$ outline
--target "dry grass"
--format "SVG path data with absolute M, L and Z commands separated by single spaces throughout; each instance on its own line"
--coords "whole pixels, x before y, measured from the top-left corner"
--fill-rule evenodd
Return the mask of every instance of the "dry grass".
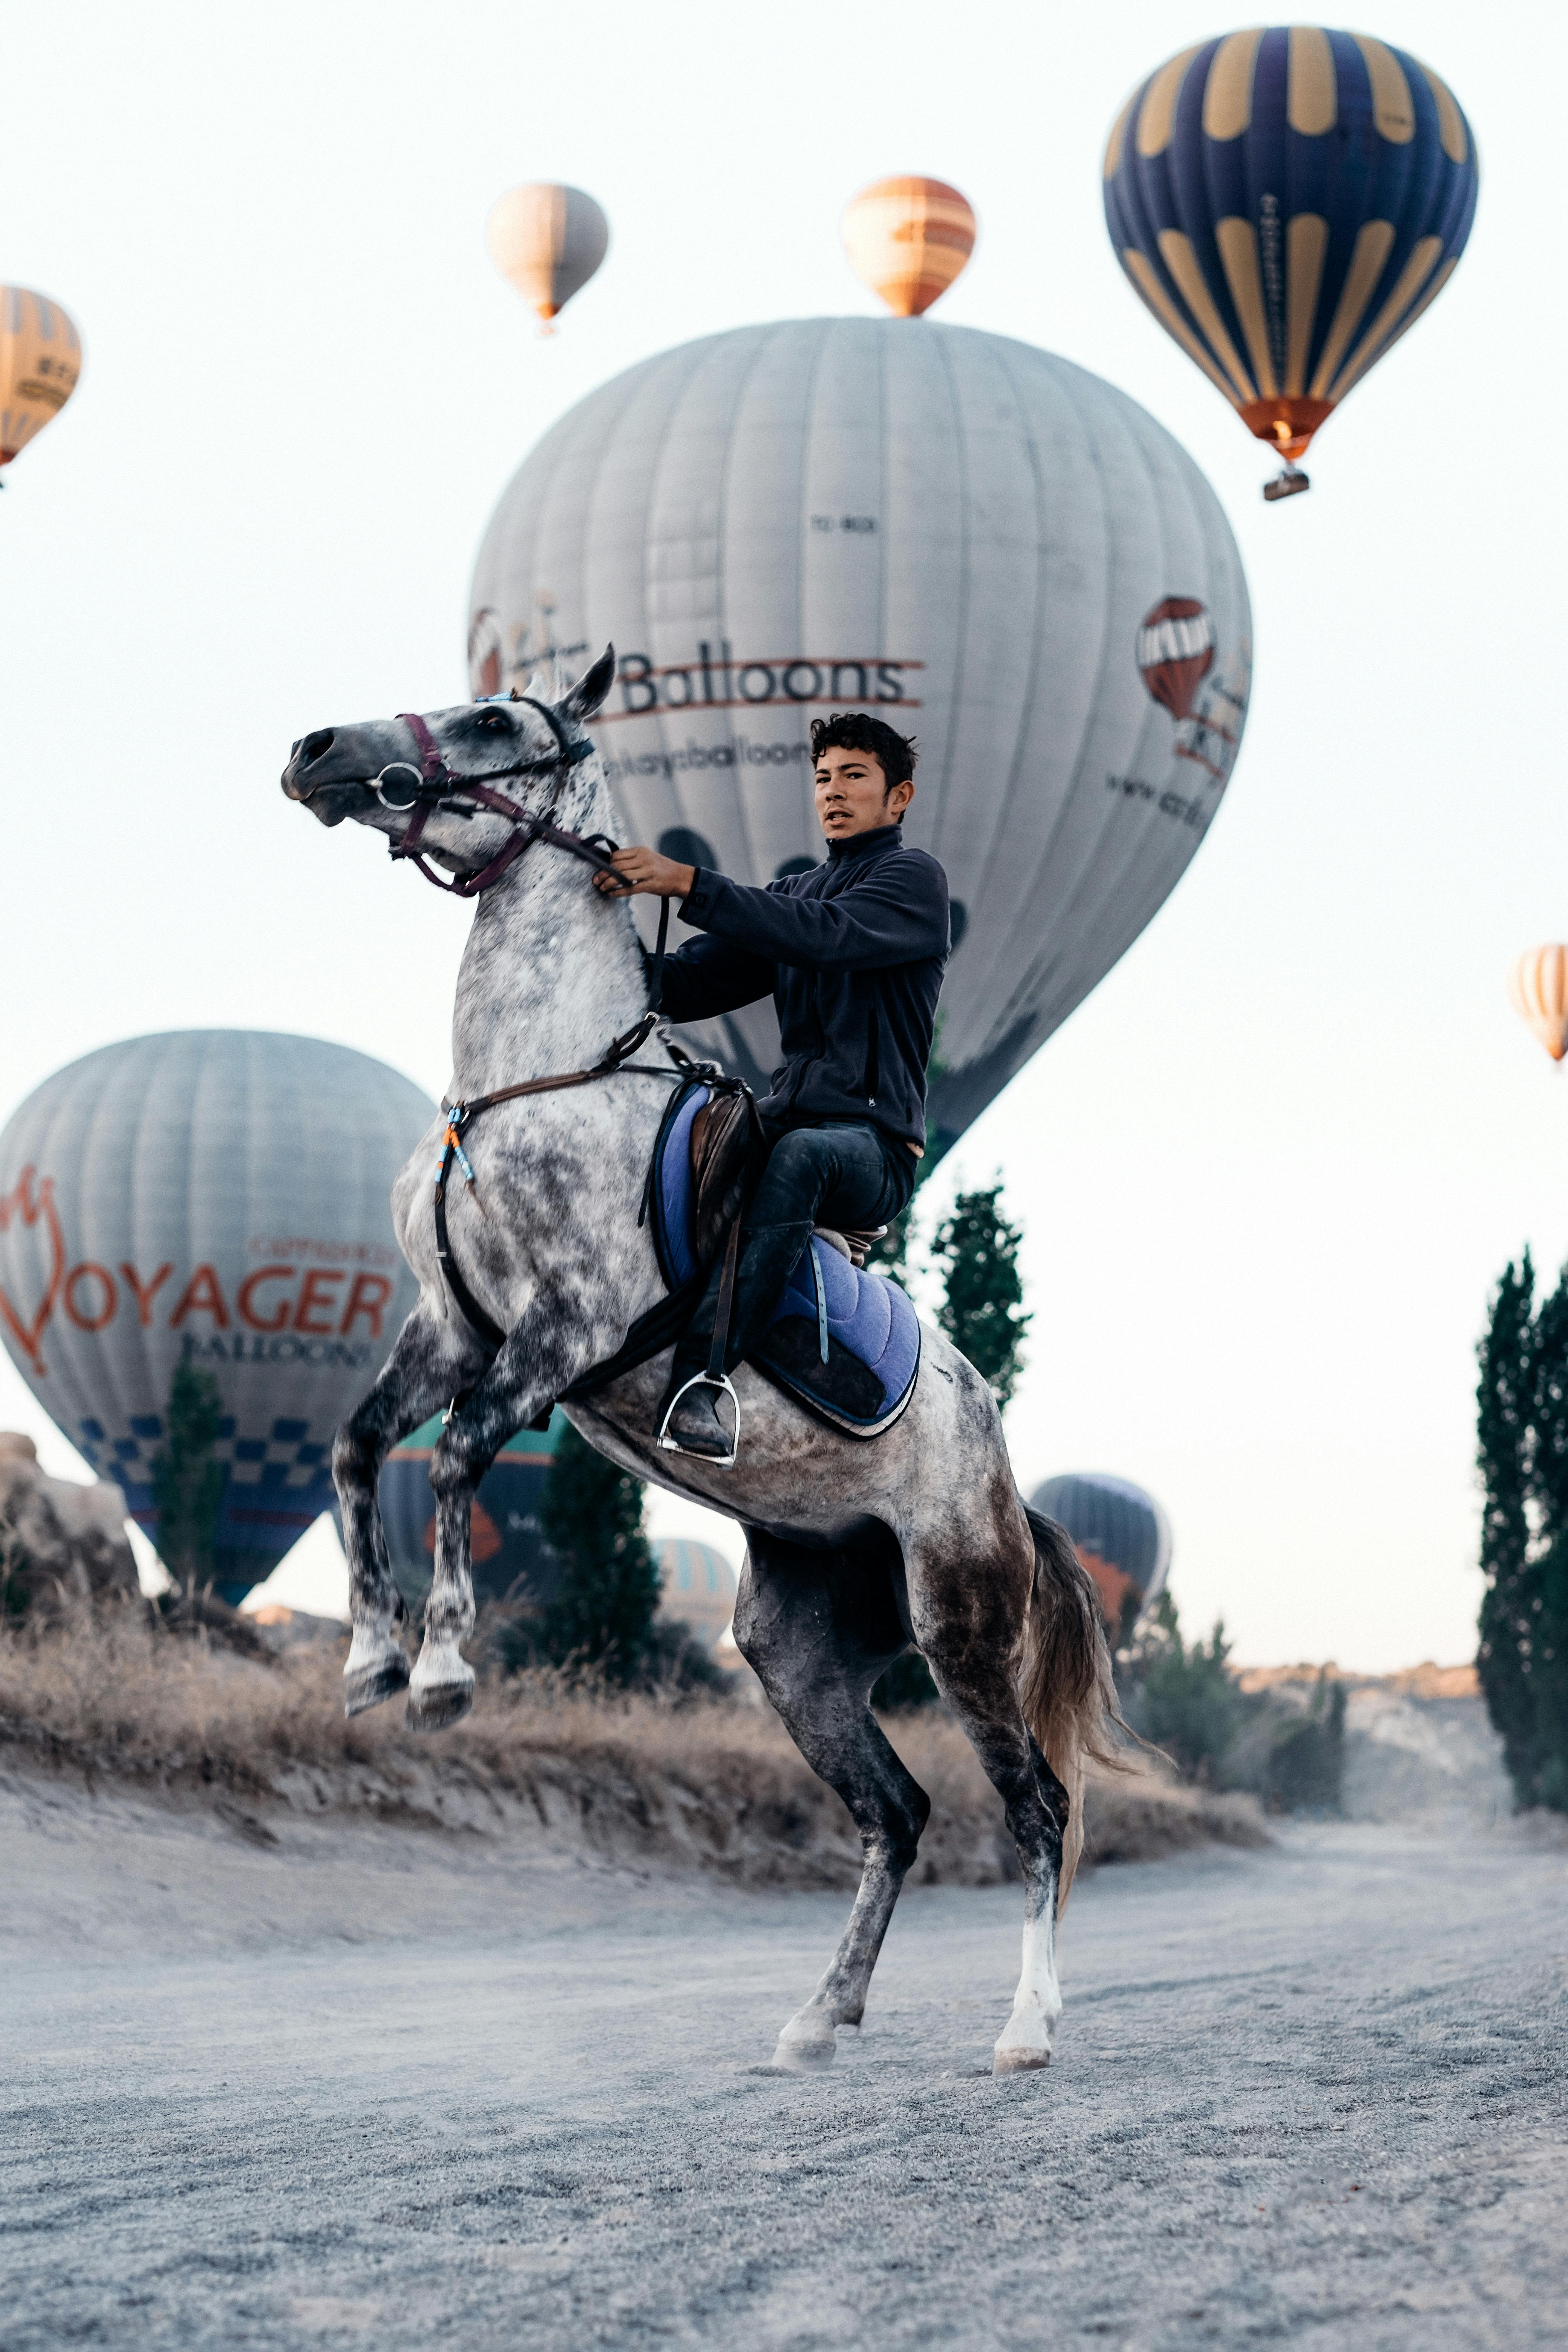
M 0 1743 L 16 1755 L 84 1776 L 262 1807 L 365 1814 L 486 1833 L 513 1828 L 617 1858 L 702 1865 L 745 1885 L 848 1886 L 858 1877 L 859 1844 L 842 1803 L 810 1772 L 771 1711 L 730 1702 L 613 1695 L 546 1674 L 481 1681 L 473 1715 L 434 1740 L 405 1733 L 396 1705 L 346 1723 L 342 1716 L 342 1643 L 326 1643 L 263 1662 L 197 1635 L 174 1636 L 132 1608 L 77 1613 L 68 1624 L 0 1633 Z M 933 1801 L 915 1883 L 991 1884 L 1017 1874 L 998 1801 L 957 1727 L 934 1709 L 893 1719 L 889 1735 Z M 1211 1842 L 1260 1844 L 1267 1837 L 1251 1801 L 1173 1787 L 1146 1769 L 1090 1784 L 1086 1860 L 1142 1860 Z

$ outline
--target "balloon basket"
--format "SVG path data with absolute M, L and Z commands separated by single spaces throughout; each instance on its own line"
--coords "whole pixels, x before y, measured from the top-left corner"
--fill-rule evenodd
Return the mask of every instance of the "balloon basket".
M 1307 473 L 1293 466 L 1287 465 L 1279 475 L 1263 485 L 1262 496 L 1267 502 L 1273 502 L 1305 492 L 1310 488 L 1310 478 Z

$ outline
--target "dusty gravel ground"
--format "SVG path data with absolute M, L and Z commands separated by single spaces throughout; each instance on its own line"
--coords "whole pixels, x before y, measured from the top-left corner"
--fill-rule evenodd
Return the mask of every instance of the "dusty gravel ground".
M 829 2074 L 803 2080 L 765 2071 L 774 2031 L 823 1965 L 846 1911 L 841 1895 L 755 1894 L 578 1862 L 534 1845 L 338 1821 L 258 1826 L 14 1773 L 0 1788 L 0 1957 L 4 1990 L 0 2343 L 10 2352 L 49 2347 L 1188 2347 L 1297 2343 L 1331 2348 L 1562 2346 L 1568 2276 L 1568 2099 L 1563 2095 L 1568 1853 L 1503 1826 L 1289 1825 L 1271 1852 L 1218 1850 L 1096 1874 L 1079 1886 L 1064 1933 L 1064 2034 L 1049 2074 L 994 2084 L 984 2070 L 1016 1968 L 1017 1890 L 917 1889 L 900 1906 L 866 2022 Z

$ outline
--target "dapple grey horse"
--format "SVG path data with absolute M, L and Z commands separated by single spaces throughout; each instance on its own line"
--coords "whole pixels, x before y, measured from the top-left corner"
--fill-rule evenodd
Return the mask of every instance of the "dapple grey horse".
M 859 2023 L 874 1964 L 931 1806 L 869 1711 L 872 1685 L 913 1641 L 1003 1801 L 1026 1882 L 1023 1968 L 1012 2012 L 994 2050 L 996 2073 L 1046 2065 L 1060 2009 L 1054 1949 L 1057 1912 L 1079 1857 L 1085 1759 L 1110 1760 L 1110 1667 L 1090 1584 L 1062 1532 L 1022 1506 L 990 1387 L 939 1331 L 924 1329 L 919 1386 L 903 1418 L 876 1440 L 859 1443 L 819 1423 L 746 1365 L 734 1375 L 744 1419 L 741 1459 L 731 1468 L 657 1449 L 653 1423 L 670 1363 L 668 1349 L 568 1411 L 584 1437 L 624 1469 L 735 1517 L 748 1536 L 733 1635 L 808 1763 L 844 1800 L 863 1840 L 863 1876 L 843 1941 L 810 2001 L 782 2028 L 775 2063 L 809 2067 L 831 2059 L 837 2026 Z M 638 1201 L 676 1067 L 656 1032 L 628 1071 L 495 1106 L 463 1138 L 477 1184 L 452 1187 L 449 1244 L 468 1287 L 505 1339 L 492 1356 L 449 1296 L 437 1255 L 432 1182 L 446 1129 L 437 1122 L 401 1172 L 392 1196 L 397 1234 L 422 1292 L 373 1391 L 338 1433 L 333 1460 L 351 1577 L 353 1641 L 345 1671 L 350 1714 L 408 1687 L 408 1722 L 435 1729 L 468 1710 L 475 1676 L 459 1651 L 475 1621 L 468 1544 L 474 1491 L 501 1444 L 620 1348 L 632 1322 L 667 1294 Z M 528 1078 L 585 1070 L 648 1011 L 648 971 L 627 902 L 597 892 L 590 867 L 553 840 L 520 834 L 522 815 L 582 841 L 614 823 L 602 762 L 584 732 L 615 676 L 613 649 L 556 700 L 491 702 L 312 732 L 293 746 L 282 789 L 329 826 L 349 817 L 436 861 L 466 889 L 482 882 L 456 993 L 450 1099 L 462 1103 Z M 392 1446 L 457 1397 L 430 1467 L 438 1536 L 422 1648 L 412 1675 L 396 1633 L 405 1613 L 379 1521 L 377 1477 Z

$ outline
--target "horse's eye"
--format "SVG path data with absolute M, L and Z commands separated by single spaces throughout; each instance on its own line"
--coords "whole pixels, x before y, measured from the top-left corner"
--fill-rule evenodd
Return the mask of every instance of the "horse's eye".
M 479 724 L 483 731 L 493 733 L 507 731 L 509 722 L 500 712 L 492 711 L 484 715 Z

